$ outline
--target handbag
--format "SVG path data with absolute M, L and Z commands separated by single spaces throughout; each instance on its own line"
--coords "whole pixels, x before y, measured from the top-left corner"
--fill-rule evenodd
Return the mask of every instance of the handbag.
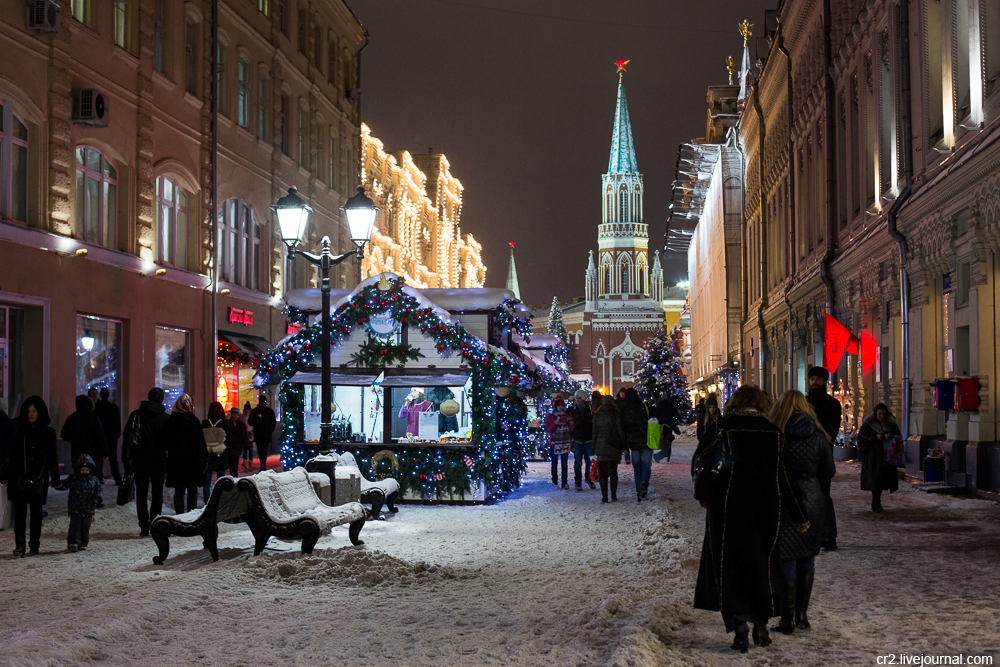
M 898 435 L 895 435 L 883 441 L 884 457 L 884 464 L 894 466 L 901 466 L 905 465 L 905 452 L 902 437 Z
M 589 479 L 591 482 L 595 482 L 599 481 L 599 472 L 598 461 L 595 459 L 591 461 L 591 465 L 589 473 Z
M 732 457 L 727 431 L 721 431 L 709 445 L 696 457 L 693 468 L 694 480 L 694 497 L 702 506 L 706 506 L 714 500 L 722 490 L 724 484 L 723 479 L 730 473 L 732 465 Z
M 135 499 L 135 482 L 133 476 L 127 473 L 118 489 L 116 502 L 118 506 L 123 506 Z
M 40 495 L 44 492 L 46 487 L 45 472 L 45 466 L 44 462 L 41 470 L 38 475 L 32 476 L 27 473 L 26 435 L 23 441 L 24 447 L 24 462 L 25 474 L 18 478 L 16 488 L 18 493 L 28 495 Z

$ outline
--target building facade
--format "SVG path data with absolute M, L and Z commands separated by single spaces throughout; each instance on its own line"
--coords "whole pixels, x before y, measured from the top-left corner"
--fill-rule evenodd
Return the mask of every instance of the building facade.
M 362 178 L 370 195 L 381 209 L 362 267 L 362 277 L 368 277 L 383 271 L 390 271 L 404 277 L 409 285 L 420 288 L 464 288 L 483 287 L 487 270 L 481 258 L 482 247 L 470 233 L 463 236 L 460 228 L 463 186 L 450 172 L 450 164 L 444 154 L 414 154 L 404 151 L 394 154 L 387 154 L 381 141 L 373 136 L 367 125 L 362 124 Z
M 638 170 L 622 77 L 620 75 L 609 168 L 602 178 L 602 216 L 598 231 L 598 254 L 590 253 L 585 278 L 585 296 L 579 336 L 572 336 L 571 357 L 573 373 L 592 375 L 596 387 L 606 393 L 615 393 L 623 387 L 632 386 L 635 360 L 646 338 L 664 327 L 663 280 L 658 251 L 650 261 L 648 246 L 648 227 L 643 218 L 643 178 Z M 569 329 L 575 313 L 568 309 L 564 316 Z
M 0 389 L 15 411 L 26 395 L 39 394 L 48 402 L 57 426 L 73 408 L 74 396 L 92 386 L 107 387 L 123 412 L 135 408 L 154 384 L 164 387 L 171 399 L 183 392 L 192 394 L 200 414 L 217 397 L 234 406 L 250 398 L 248 358 L 286 334 L 282 295 L 288 287 L 316 282 L 304 263 L 293 271 L 268 208 L 293 185 L 314 209 L 303 247 L 314 249 L 327 234 L 337 249 L 351 246 L 339 209 L 357 182 L 358 150 L 357 49 L 366 33 L 357 19 L 340 0 L 252 2 L 221 0 L 218 15 L 218 158 L 212 169 L 212 1 L 62 2 L 58 32 L 39 30 L 26 23 L 25 2 L 0 4 L 0 87 Z M 217 316 L 220 335 L 220 383 L 215 383 L 212 271 L 218 266 Z M 349 279 L 348 264 L 334 280 L 344 286 Z M 213 175 L 218 193 L 213 211 Z

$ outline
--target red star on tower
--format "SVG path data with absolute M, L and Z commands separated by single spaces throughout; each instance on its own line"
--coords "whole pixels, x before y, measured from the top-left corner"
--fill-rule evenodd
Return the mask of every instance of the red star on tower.
M 515 246 L 515 242 L 509 242 L 509 246 L 511 247 L 512 250 Z
M 616 73 L 626 72 L 626 65 L 631 61 L 629 60 L 620 59 L 620 60 L 614 63 L 618 68 Z

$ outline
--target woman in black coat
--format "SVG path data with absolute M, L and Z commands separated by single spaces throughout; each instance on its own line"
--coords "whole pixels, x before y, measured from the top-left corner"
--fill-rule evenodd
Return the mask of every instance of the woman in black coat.
M 167 453 L 166 472 L 166 485 L 175 489 L 174 507 L 177 514 L 196 509 L 198 489 L 203 483 L 208 454 L 201 423 L 193 413 L 193 403 L 189 394 L 182 394 L 178 399 L 165 426 L 165 437 Z M 185 493 L 188 497 L 185 511 Z
M 753 621 L 753 643 L 766 646 L 771 643 L 766 624 L 779 606 L 781 573 L 779 542 L 783 506 L 793 511 L 792 520 L 801 527 L 803 519 L 795 504 L 782 462 L 783 435 L 780 429 L 768 420 L 769 399 L 761 390 L 751 385 L 744 385 L 735 391 L 727 404 L 714 442 L 705 446 L 696 464 L 696 497 L 707 509 L 706 528 L 694 601 L 695 608 L 722 612 L 727 630 L 736 634 L 732 649 L 748 651 L 748 623 Z
M 797 530 L 787 513 L 783 519 L 780 546 L 784 585 L 784 603 L 780 623 L 771 630 L 791 634 L 795 628 L 809 629 L 807 611 L 811 595 L 815 569 L 815 557 L 820 551 L 826 504 L 835 467 L 828 438 L 810 404 L 801 392 L 789 389 L 780 397 L 770 412 L 769 419 L 785 433 L 783 458 L 787 473 L 798 502 L 810 525 L 804 533 Z
M 30 507 L 30 539 L 27 545 L 33 555 L 39 552 L 42 517 L 42 506 L 46 503 L 49 479 L 53 488 L 60 489 L 56 445 L 56 432 L 51 426 L 47 406 L 39 396 L 30 396 L 22 404 L 15 437 L 8 447 L 9 460 L 4 474 L 9 496 L 14 506 L 15 556 L 23 557 L 25 553 L 25 538 L 27 515 Z M 19 481 L 24 477 L 41 479 L 40 491 L 34 494 L 19 488 Z
M 872 492 L 872 510 L 879 514 L 883 510 L 880 500 L 883 491 L 888 490 L 891 494 L 898 489 L 898 468 L 884 463 L 884 438 L 902 434 L 886 404 L 879 403 L 875 408 L 875 412 L 867 417 L 858 432 L 858 446 L 862 456 L 861 489 Z
M 647 439 L 648 421 L 651 414 L 639 396 L 636 388 L 627 388 L 621 404 L 621 422 L 626 438 L 634 473 L 637 497 L 637 501 L 641 501 L 647 494 L 651 471 L 653 450 L 649 449 L 647 445 Z

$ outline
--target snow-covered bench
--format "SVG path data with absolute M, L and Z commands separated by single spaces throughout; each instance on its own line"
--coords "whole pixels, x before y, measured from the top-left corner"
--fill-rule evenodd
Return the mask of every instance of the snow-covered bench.
M 199 535 L 203 537 L 205 548 L 209 550 L 214 562 L 219 560 L 217 544 L 219 522 L 237 523 L 245 520 L 245 516 L 249 509 L 249 503 L 237 486 L 236 480 L 230 476 L 225 476 L 218 479 L 207 504 L 201 508 L 173 516 L 160 515 L 153 520 L 150 527 L 150 534 L 158 548 L 159 554 L 152 559 L 157 566 L 163 564 L 169 553 L 169 539 L 170 535 L 185 536 Z
M 333 507 L 323 504 L 317 495 L 305 469 L 298 467 L 286 472 L 268 471 L 240 479 L 237 486 L 247 496 L 250 507 L 247 520 L 255 539 L 254 555 L 259 555 L 270 537 L 302 540 L 302 553 L 311 553 L 320 536 L 329 533 L 333 527 L 349 523 L 349 536 L 352 544 L 357 545 L 365 543 L 358 538 L 366 519 L 366 512 L 360 503 L 355 502 Z
M 352 472 L 357 471 L 361 485 L 361 494 L 360 499 L 362 503 L 371 504 L 370 518 L 380 519 L 381 509 L 384 503 L 391 513 L 398 512 L 395 503 L 400 487 L 396 479 L 390 478 L 375 482 L 369 481 L 361 472 L 353 455 L 349 452 L 343 452 L 339 457 L 338 468 L 347 468 Z

